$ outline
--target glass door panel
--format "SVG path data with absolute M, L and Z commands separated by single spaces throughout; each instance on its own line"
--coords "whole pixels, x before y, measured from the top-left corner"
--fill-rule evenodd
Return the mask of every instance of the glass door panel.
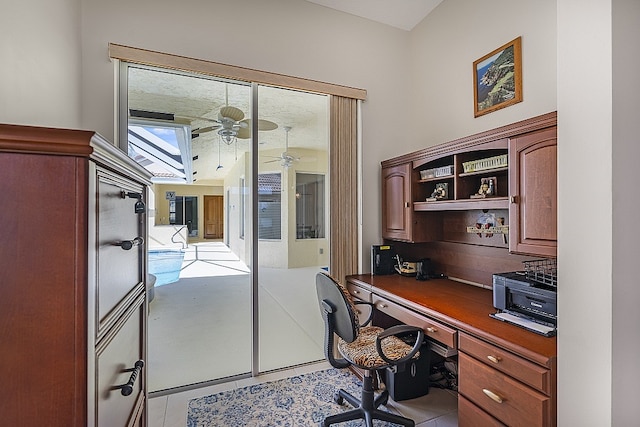
M 316 297 L 315 274 L 329 265 L 328 200 L 329 191 L 328 172 L 328 96 L 264 86 L 258 86 L 259 131 L 258 136 L 258 184 L 256 200 L 258 212 L 258 338 L 258 363 L 260 373 L 324 359 L 323 344 L 324 328 Z M 276 123 L 276 129 L 268 123 Z
M 126 111 L 128 127 L 120 139 L 125 141 L 128 154 L 153 174 L 152 199 L 149 204 L 149 272 L 156 277 L 149 305 L 148 334 L 148 383 L 150 392 L 160 392 L 198 384 L 204 384 L 239 375 L 250 375 L 252 368 L 252 271 L 251 198 L 252 190 L 251 143 L 248 135 L 242 134 L 250 127 L 242 122 L 251 112 L 251 86 L 243 83 L 129 64 L 125 64 L 126 104 L 120 110 Z M 205 217 L 204 196 L 223 196 L 223 209 L 218 209 L 223 232 L 222 239 L 205 239 Z

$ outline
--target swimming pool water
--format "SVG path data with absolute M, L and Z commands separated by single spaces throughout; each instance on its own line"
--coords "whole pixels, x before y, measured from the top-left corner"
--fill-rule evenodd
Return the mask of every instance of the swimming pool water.
M 184 251 L 180 250 L 162 249 L 150 249 L 148 252 L 148 272 L 155 275 L 157 279 L 156 280 L 155 286 L 160 286 L 171 283 L 176 282 L 179 278 L 184 257 Z

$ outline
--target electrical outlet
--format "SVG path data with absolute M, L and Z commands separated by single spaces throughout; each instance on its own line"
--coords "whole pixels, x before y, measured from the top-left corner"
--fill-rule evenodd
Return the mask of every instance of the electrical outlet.
M 319 254 L 323 254 L 324 250 L 323 248 L 319 248 Z

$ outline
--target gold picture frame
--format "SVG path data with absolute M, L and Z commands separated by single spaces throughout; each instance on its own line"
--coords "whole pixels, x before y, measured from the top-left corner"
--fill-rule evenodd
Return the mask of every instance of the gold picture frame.
M 478 117 L 522 101 L 522 71 L 521 48 L 521 37 L 518 37 L 477 60 L 473 64 L 474 102 L 474 117 Z

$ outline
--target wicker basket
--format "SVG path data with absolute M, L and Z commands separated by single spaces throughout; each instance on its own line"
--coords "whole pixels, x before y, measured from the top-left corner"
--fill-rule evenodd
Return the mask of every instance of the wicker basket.
M 496 156 L 493 157 L 466 162 L 463 163 L 463 167 L 464 173 L 474 172 L 493 169 L 504 167 L 508 166 L 507 154 Z
M 453 165 L 444 166 L 436 168 L 428 169 L 420 171 L 420 176 L 422 180 L 433 178 L 444 177 L 453 175 Z

